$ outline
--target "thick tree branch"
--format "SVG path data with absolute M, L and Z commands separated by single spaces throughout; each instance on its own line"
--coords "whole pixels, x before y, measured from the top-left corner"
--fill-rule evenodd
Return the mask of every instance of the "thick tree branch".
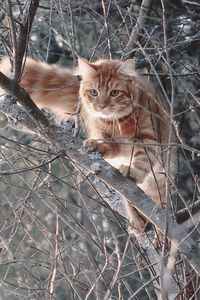
M 42 125 L 46 127 L 49 126 L 49 122 L 41 111 L 35 104 L 25 90 L 18 85 L 15 80 L 10 79 L 1 72 L 0 73 L 0 86 L 18 101 L 25 109 L 28 114 L 38 122 Z

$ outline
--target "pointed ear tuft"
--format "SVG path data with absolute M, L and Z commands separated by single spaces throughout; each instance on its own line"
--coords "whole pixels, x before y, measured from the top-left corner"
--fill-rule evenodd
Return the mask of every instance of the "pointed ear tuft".
M 78 67 L 75 72 L 77 76 L 78 75 L 81 75 L 83 78 L 89 76 L 94 76 L 96 74 L 96 70 L 95 69 L 88 61 L 84 59 L 79 57 L 78 62 Z
M 135 69 L 135 64 L 133 60 L 131 59 L 129 59 L 125 61 L 119 68 L 117 72 L 123 74 L 123 75 L 132 76 L 137 76 L 137 73 Z

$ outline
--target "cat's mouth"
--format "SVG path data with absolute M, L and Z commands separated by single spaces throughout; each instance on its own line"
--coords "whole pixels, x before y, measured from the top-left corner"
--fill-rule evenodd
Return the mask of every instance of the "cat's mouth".
M 133 107 L 131 106 L 128 107 L 115 109 L 108 108 L 110 107 L 106 107 L 103 109 L 97 108 L 93 108 L 91 111 L 92 114 L 96 117 L 97 117 L 109 120 L 116 120 L 124 118 L 130 115 L 133 111 Z

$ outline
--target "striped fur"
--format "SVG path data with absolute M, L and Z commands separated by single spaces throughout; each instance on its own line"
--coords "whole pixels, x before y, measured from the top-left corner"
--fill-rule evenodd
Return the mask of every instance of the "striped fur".
M 77 106 L 77 102 L 79 91 L 79 82 L 76 76 L 74 76 L 72 70 L 65 69 L 60 67 L 56 65 L 50 65 L 44 62 L 39 61 L 29 58 L 27 58 L 24 65 L 23 71 L 21 77 L 20 85 L 27 91 L 32 99 L 37 105 L 40 108 L 49 108 L 55 113 L 62 119 L 71 119 L 71 114 L 75 114 Z M 8 58 L 3 58 L 0 64 L 0 71 L 9 76 L 10 68 L 10 63 Z M 5 93 L 0 88 L 0 96 Z
M 148 81 L 136 74 L 132 59 L 123 62 L 116 60 L 111 61 L 105 60 L 101 60 L 94 63 L 90 63 L 80 59 L 78 73 L 82 75 L 82 80 L 80 90 L 80 94 L 82 101 L 82 115 L 88 135 L 85 144 L 94 148 L 101 153 L 105 159 L 125 176 L 129 176 L 137 181 L 138 186 L 158 204 L 165 205 L 166 199 L 166 156 L 169 133 L 170 120 L 168 114 L 155 90 Z M 130 216 L 130 220 L 133 226 L 140 230 L 144 227 L 144 222 L 128 204 Z M 174 158 L 171 159 L 171 170 L 169 176 L 173 174 L 175 170 Z

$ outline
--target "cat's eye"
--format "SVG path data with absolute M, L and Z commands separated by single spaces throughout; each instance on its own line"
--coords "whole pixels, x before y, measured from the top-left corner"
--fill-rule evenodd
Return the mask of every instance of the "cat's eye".
M 90 89 L 89 91 L 90 95 L 94 97 L 98 96 L 98 91 L 95 89 Z
M 110 95 L 111 97 L 115 97 L 119 95 L 119 90 L 115 89 L 111 91 L 110 90 Z

